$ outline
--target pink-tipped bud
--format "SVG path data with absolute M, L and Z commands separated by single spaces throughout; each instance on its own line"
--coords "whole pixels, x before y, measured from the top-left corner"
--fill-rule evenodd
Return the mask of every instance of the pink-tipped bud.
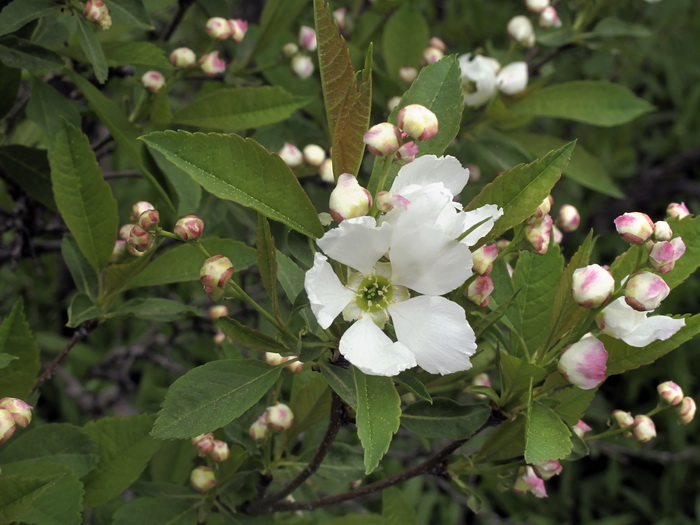
M 608 354 L 602 342 L 595 337 L 589 336 L 569 346 L 563 351 L 558 364 L 558 371 L 572 384 L 584 390 L 593 389 L 604 381 Z
M 400 109 L 397 115 L 398 127 L 403 131 L 413 138 L 420 141 L 427 140 L 433 137 L 437 134 L 439 126 L 437 116 L 426 107 L 419 104 L 412 104 Z
M 481 247 L 473 252 L 473 264 L 472 271 L 480 275 L 488 275 L 491 271 L 493 267 L 493 263 L 497 258 L 499 254 L 499 247 L 495 244 L 490 245 L 485 245 Z
M 551 233 L 553 241 L 555 244 L 560 245 L 563 239 L 563 234 L 561 230 L 555 225 L 553 225 L 552 228 Z
M 491 382 L 489 375 L 485 373 L 480 373 L 475 376 L 472 381 L 472 385 L 477 386 L 479 386 L 490 387 L 492 383 Z
M 127 243 L 133 250 L 139 253 L 144 253 L 149 249 L 153 241 L 151 234 L 138 225 L 134 225 L 131 229 Z
M 668 273 L 674 268 L 675 262 L 685 254 L 686 248 L 685 244 L 681 237 L 677 237 L 669 241 L 662 241 L 649 244 L 649 259 L 653 267 L 660 273 Z
M 282 47 L 282 53 L 285 57 L 290 59 L 299 53 L 299 49 L 296 43 L 291 42 L 287 42 Z
M 303 362 L 297 360 L 290 363 L 285 366 L 293 373 L 296 374 L 300 373 L 303 369 L 304 365 Z M 297 356 L 290 356 L 289 355 L 288 360 L 294 359 Z
M 146 210 L 141 214 L 137 220 L 138 225 L 145 230 L 150 231 L 154 230 L 157 228 L 159 221 L 159 212 L 156 210 Z
M 382 191 L 377 194 L 376 204 L 378 209 L 383 213 L 387 213 L 397 207 L 406 210 L 411 201 L 396 193 L 386 191 Z
M 32 418 L 32 411 L 33 407 L 25 402 L 16 398 L 7 397 L 0 399 L 0 408 L 9 411 L 17 426 L 25 428 L 28 426 Z
M 16 424 L 15 420 L 9 410 L 4 409 L 0 409 L 0 444 L 4 443 L 11 438 L 14 433 L 16 429 Z
M 666 211 L 668 218 L 675 218 L 682 219 L 690 215 L 690 212 L 684 202 L 679 203 L 670 203 L 667 207 Z
M 267 426 L 274 430 L 286 430 L 290 428 L 294 421 L 294 416 L 290 408 L 286 405 L 278 402 L 277 404 L 267 408 L 266 412 L 267 416 Z
M 641 244 L 649 240 L 654 230 L 654 223 L 647 214 L 639 212 L 626 213 L 616 218 L 614 221 L 617 231 L 624 240 L 632 245 Z
M 654 223 L 653 239 L 656 241 L 669 241 L 672 239 L 673 233 L 668 222 L 664 221 L 658 221 Z
M 428 46 L 438 49 L 441 51 L 446 51 L 446 46 L 443 40 L 438 37 L 431 37 L 428 43 Z
M 83 11 L 83 15 L 90 21 L 100 26 L 104 31 L 111 27 L 112 22 L 107 5 L 101 0 L 88 0 Z
M 656 432 L 655 425 L 651 418 L 645 415 L 637 415 L 634 419 L 634 425 L 632 431 L 635 438 L 641 443 L 647 443 L 656 437 Z
M 126 242 L 123 240 L 116 240 L 113 249 L 112 253 L 109 258 L 109 262 L 113 263 L 121 260 L 125 253 L 126 249 Z
M 529 18 L 523 15 L 519 15 L 512 18 L 507 25 L 507 30 L 511 38 L 524 47 L 532 47 L 535 43 L 535 35 L 533 26 Z
M 132 206 L 132 215 L 131 217 L 134 222 L 137 222 L 142 213 L 149 210 L 154 210 L 155 208 L 151 203 L 144 201 L 139 201 Z
M 205 226 L 203 220 L 197 216 L 193 215 L 188 215 L 181 218 L 176 222 L 174 229 L 174 233 L 183 240 L 186 241 L 194 240 L 199 238 L 203 235 Z
M 212 468 L 203 466 L 194 468 L 190 475 L 190 482 L 192 487 L 199 492 L 206 492 L 215 487 L 217 483 L 215 474 Z
M 539 478 L 532 467 L 529 465 L 521 468 L 512 489 L 516 493 L 525 493 L 529 492 L 538 498 L 543 498 L 547 497 L 547 494 L 543 479 Z
M 611 297 L 614 289 L 615 283 L 614 279 L 610 272 L 604 269 L 599 264 L 594 264 L 585 267 L 576 269 L 573 273 L 572 282 L 572 294 L 575 301 L 581 306 L 588 308 L 596 308 L 607 302 Z
M 223 344 L 224 342 L 227 338 L 226 334 L 222 332 L 216 332 L 212 339 L 215 344 L 220 345 L 218 344 Z
M 234 269 L 233 265 L 229 259 L 223 255 L 216 255 L 204 261 L 200 271 L 200 282 L 205 286 L 223 289 L 233 276 Z
M 285 142 L 282 148 L 278 153 L 278 154 L 282 159 L 290 168 L 296 168 L 302 165 L 304 159 L 301 151 L 294 145 L 290 143 Z
M 398 163 L 403 165 L 414 161 L 419 150 L 418 146 L 412 141 L 410 141 L 403 144 L 398 150 L 395 155 Z
M 224 40 L 228 39 L 231 35 L 231 30 L 228 22 L 229 21 L 222 17 L 212 17 L 207 21 L 206 26 L 206 30 L 210 37 L 219 40 Z
M 526 7 L 531 11 L 537 13 L 541 12 L 550 5 L 550 0 L 525 0 Z
M 530 221 L 541 218 L 548 214 L 551 210 L 554 200 L 552 196 L 548 195 L 539 205 L 531 217 Z
M 555 8 L 551 6 L 549 6 L 540 13 L 539 19 L 539 23 L 540 27 L 547 29 L 548 28 L 558 28 L 562 26 L 562 23 Z
M 345 8 L 339 8 L 334 10 L 332 14 L 334 19 L 338 25 L 338 27 L 342 29 L 345 28 L 346 23 L 346 19 L 347 9 Z
M 440 60 L 445 56 L 443 51 L 435 47 L 429 46 L 424 49 L 422 56 L 422 60 L 424 64 L 429 65 L 434 63 Z
M 657 391 L 661 400 L 666 404 L 673 406 L 681 404 L 684 397 L 683 391 L 679 385 L 672 381 L 667 381 L 657 385 Z
M 331 193 L 329 201 L 330 215 L 338 222 L 342 222 L 343 220 L 367 215 L 372 205 L 372 197 L 368 190 L 359 185 L 356 178 L 352 174 L 344 173 L 339 176 L 335 189 Z
M 319 174 L 322 181 L 331 184 L 335 183 L 335 178 L 333 170 L 332 159 L 328 158 L 324 160 L 319 169 Z
M 229 309 L 224 305 L 216 305 L 209 307 L 208 312 L 210 319 L 215 320 L 221 317 L 229 316 Z
M 121 225 L 119 232 L 119 237 L 125 241 L 128 241 L 129 237 L 134 226 L 134 224 L 126 224 L 122 226 Z
M 245 36 L 248 29 L 248 22 L 244 20 L 240 19 L 229 19 L 228 21 L 230 32 L 231 37 L 234 41 L 238 43 L 242 42 Z
M 516 61 L 505 66 L 497 73 L 496 80 L 497 86 L 500 91 L 507 95 L 514 95 L 523 91 L 527 88 L 529 78 L 527 62 L 522 61 Z
M 267 417 L 267 412 L 265 412 L 260 416 L 256 420 L 249 429 L 249 435 L 255 440 L 259 440 L 264 439 L 267 434 L 268 430 Z
M 469 300 L 478 306 L 487 307 L 490 300 L 490 296 L 494 289 L 494 283 L 490 276 L 483 275 L 475 278 L 469 285 L 465 293 L 465 294 Z
M 229 447 L 227 443 L 219 440 L 213 440 L 213 446 L 210 455 L 213 460 L 218 463 L 222 462 L 226 460 L 230 457 L 230 451 Z
M 190 49 L 186 47 L 181 47 L 172 51 L 169 58 L 171 63 L 174 67 L 184 68 L 188 68 L 192 67 L 197 63 L 196 54 Z
M 649 272 L 638 272 L 630 277 L 626 283 L 625 292 L 625 301 L 629 306 L 638 311 L 650 311 L 656 309 L 667 296 L 670 292 L 670 288 L 660 276 Z
M 319 167 L 326 159 L 326 153 L 324 149 L 319 146 L 315 144 L 309 144 L 303 148 L 303 158 L 306 163 L 312 166 Z
M 626 412 L 621 410 L 614 410 L 612 413 L 612 417 L 615 422 L 620 428 L 624 429 L 628 429 L 634 425 L 634 418 L 630 412 Z
M 213 433 L 208 433 L 196 436 L 191 439 L 192 444 L 197 448 L 199 456 L 203 457 L 211 453 L 213 449 L 214 444 L 214 440 Z
M 378 156 L 384 156 L 393 154 L 397 152 L 401 145 L 401 131 L 395 126 L 387 122 L 384 122 L 371 127 L 364 135 L 362 139 L 371 153 Z
M 285 357 L 277 353 L 269 352 L 265 352 L 265 359 L 268 364 L 274 366 L 280 365 L 286 361 Z
M 536 219 L 526 225 L 525 230 L 526 239 L 532 244 L 535 252 L 542 255 L 546 254 L 549 245 L 553 221 L 550 215 L 546 214 L 542 218 Z
M 316 51 L 317 47 L 317 38 L 315 30 L 313 28 L 306 26 L 301 26 L 298 37 L 298 41 L 300 48 L 311 52 Z
M 555 460 L 550 461 L 546 461 L 532 465 L 537 475 L 545 481 L 550 479 L 555 476 L 559 475 L 563 470 L 562 466 L 560 462 Z
M 565 204 L 560 207 L 558 217 L 556 223 L 563 232 L 573 232 L 580 226 L 580 216 L 577 208 L 569 204 Z
M 208 75 L 214 75 L 223 73 L 226 69 L 226 63 L 223 59 L 219 58 L 219 51 L 213 51 L 202 56 L 199 60 L 199 64 L 202 72 Z
M 291 69 L 294 74 L 298 77 L 302 79 L 306 79 L 310 77 L 313 73 L 315 68 L 312 60 L 309 56 L 302 54 L 296 54 L 291 61 Z
M 593 429 L 582 420 L 579 420 L 572 429 L 579 438 L 583 439 L 586 433 Z
M 142 75 L 141 80 L 143 86 L 148 90 L 153 93 L 155 93 L 161 89 L 165 84 L 165 78 L 159 71 L 150 70 Z
M 684 397 L 681 403 L 676 407 L 678 418 L 679 423 L 685 425 L 690 423 L 694 418 L 696 411 L 696 404 L 693 398 L 688 397 Z
M 410 67 L 401 67 L 399 70 L 399 76 L 404 82 L 408 83 L 412 83 L 418 76 L 418 72 L 416 68 Z

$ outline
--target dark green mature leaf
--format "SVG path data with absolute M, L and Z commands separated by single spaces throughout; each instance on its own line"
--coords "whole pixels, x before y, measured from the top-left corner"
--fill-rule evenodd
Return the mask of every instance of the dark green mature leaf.
M 331 399 L 331 391 L 326 380 L 318 373 L 303 373 L 295 375 L 290 400 L 290 407 L 294 415 L 294 423 L 286 432 L 285 436 L 287 440 L 305 431 L 321 420 L 328 417 Z
M 399 429 L 401 412 L 400 398 L 390 377 L 366 375 L 354 367 L 353 372 L 357 398 L 356 423 L 358 430 L 358 436 L 364 450 L 364 457 L 365 473 L 368 474 L 375 470 L 389 447 L 394 433 Z
M 312 204 L 293 173 L 280 157 L 270 153 L 253 140 L 242 138 L 236 135 L 210 134 L 166 131 L 152 133 L 140 138 L 150 147 L 166 156 L 168 160 L 185 171 L 206 190 L 220 198 L 236 202 L 254 209 L 269 218 L 279 221 L 308 236 L 317 238 L 323 235 L 323 228 Z
M 172 384 L 167 393 L 163 405 L 152 431 L 153 436 L 160 439 L 190 438 L 223 427 L 243 414 L 262 398 L 271 388 L 281 373 L 282 367 L 272 367 L 260 361 L 259 360 L 224 360 L 211 362 L 191 370 Z
M 85 494 L 84 503 L 86 508 L 97 506 L 110 500 L 120 494 L 137 479 L 160 444 L 148 434 L 155 416 L 148 414 L 141 415 L 126 417 L 108 417 L 85 425 L 84 430 L 87 434 L 99 447 L 101 454 L 97 467 L 83 479 L 85 486 Z
M 223 317 L 218 320 L 217 324 L 220 330 L 237 343 L 252 349 L 266 352 L 283 353 L 289 353 L 290 350 L 280 342 L 269 336 L 245 325 L 232 318 Z
M 564 459 L 572 451 L 571 432 L 569 428 L 554 411 L 538 401 L 534 401 L 527 413 L 526 436 L 525 459 L 528 464 L 535 464 L 540 462 Z
M 108 76 L 108 68 L 105 55 L 100 43 L 95 34 L 95 29 L 94 25 L 87 21 L 86 17 L 76 16 L 78 32 L 78 40 L 88 62 L 92 65 L 95 76 L 100 84 L 104 84 Z
M 39 125 L 44 133 L 45 139 L 50 145 L 62 129 L 62 119 L 79 128 L 81 122 L 80 115 L 73 102 L 65 98 L 53 88 L 37 78 L 32 78 L 32 95 L 27 105 L 26 112 L 27 117 Z
M 629 23 L 614 17 L 606 17 L 599 21 L 594 28 L 592 32 L 595 36 L 603 38 L 629 37 L 638 38 L 650 38 L 654 33 L 646 27 L 642 25 Z
M 1 63 L 0 64 L 0 119 L 7 115 L 14 105 L 17 99 L 17 96 L 21 82 L 22 69 L 8 67 Z
M 467 439 L 473 435 L 487 420 L 491 411 L 485 404 L 469 405 L 461 405 L 447 398 L 434 398 L 432 404 L 426 401 L 420 401 L 407 407 L 401 416 L 401 425 L 421 436 L 432 438 L 443 438 L 455 440 Z
M 197 523 L 197 510 L 198 502 L 189 500 L 179 500 L 171 498 L 138 498 L 125 503 L 114 514 L 112 525 L 133 525 L 137 523 L 144 525 L 192 525 Z
M 64 66 L 64 59 L 54 52 L 25 40 L 11 35 L 4 37 L 0 38 L 0 62 L 11 68 L 17 68 L 31 70 L 56 69 Z
M 490 434 L 488 439 L 477 454 L 476 461 L 498 461 L 510 459 L 521 456 L 523 456 L 525 448 L 525 419 L 522 415 L 513 420 L 509 420 L 502 423 Z
M 4 7 L 0 15 L 0 36 L 13 32 L 30 22 L 38 18 L 46 16 L 60 11 L 61 6 L 52 0 L 14 0 Z
M 276 251 L 277 267 L 277 277 L 289 301 L 293 303 L 301 292 L 304 290 L 304 281 L 305 273 L 298 265 L 283 253 L 278 250 Z
M 70 328 L 75 328 L 84 322 L 87 321 L 100 318 L 104 315 L 104 311 L 93 303 L 95 302 L 83 292 L 78 292 L 72 299 L 68 307 L 68 319 L 66 326 Z
M 52 211 L 57 211 L 50 183 L 50 168 L 46 150 L 31 148 L 20 145 L 8 145 L 0 147 L 0 165 L 6 174 L 26 192 Z
M 566 166 L 575 146 L 575 142 L 571 142 L 566 145 L 529 164 L 522 164 L 504 172 L 482 190 L 464 209 L 472 210 L 487 204 L 496 204 L 504 209 L 504 214 L 495 224 L 489 235 L 482 239 L 481 244 L 499 236 L 509 229 L 521 223 L 532 214 L 540 203 L 547 197 Z
M 275 316 L 280 320 L 279 302 L 277 292 L 277 264 L 275 242 L 270 230 L 269 224 L 263 215 L 258 214 L 257 238 L 256 246 L 257 250 L 258 266 L 265 291 L 270 299 L 272 310 Z
M 39 349 L 27 322 L 21 297 L 14 306 L 9 316 L 5 318 L 0 326 L 0 353 L 9 354 L 18 358 L 0 370 L 0 391 L 4 397 L 14 397 L 26 400 L 30 393 L 40 368 Z
M 175 194 L 177 206 L 177 215 L 180 217 L 191 214 L 195 214 L 199 208 L 202 194 L 202 187 L 196 182 L 185 172 L 171 163 L 161 154 L 153 150 L 151 153 L 156 164 L 167 180 L 170 192 Z
M 260 34 L 256 43 L 255 48 L 252 53 L 252 57 L 256 56 L 267 48 L 272 43 L 276 36 L 282 33 L 293 23 L 297 20 L 300 14 L 310 0 L 266 0 L 260 19 Z
M 695 272 L 700 264 L 700 217 L 687 217 L 683 219 L 669 219 L 668 222 L 673 232 L 673 237 L 681 237 L 686 245 L 686 252 L 675 264 L 674 268 L 671 272 L 661 275 L 668 285 L 672 289 L 684 282 L 687 278 Z
M 56 483 L 59 478 L 55 477 L 44 478 L 19 475 L 8 475 L 0 477 L 0 523 L 12 523 L 28 509 L 37 498 L 49 488 Z
M 343 173 L 358 174 L 364 151 L 363 135 L 368 129 L 370 120 L 372 79 L 371 74 L 371 46 L 368 53 L 358 86 L 356 76 L 345 40 L 339 33 L 338 28 L 331 15 L 330 6 L 323 0 L 314 0 L 314 17 L 318 42 L 318 55 L 324 100 L 332 145 L 332 160 L 334 173 L 336 177 Z
M 0 369 L 7 367 L 11 362 L 18 359 L 18 357 L 16 356 L 5 353 L 0 353 Z
M 55 139 L 49 154 L 53 190 L 58 209 L 81 250 L 94 269 L 98 272 L 106 265 L 114 247 L 115 237 L 118 227 L 117 205 L 109 186 L 104 180 L 100 168 L 87 138 L 78 128 L 63 120 L 62 128 Z
M 542 367 L 528 362 L 524 359 L 512 356 L 502 351 L 500 355 L 500 369 L 502 377 L 502 381 L 505 390 L 504 393 L 515 394 L 528 389 L 531 381 L 536 384 L 547 376 L 547 371 Z
M 153 248 L 140 257 L 128 257 L 125 262 L 109 265 L 104 271 L 104 283 L 103 298 L 109 298 L 128 286 L 134 278 L 140 274 L 149 263 L 150 258 L 154 251 Z
M 175 301 L 161 298 L 149 297 L 151 298 L 138 298 L 127 301 L 105 316 L 109 318 L 115 317 L 132 316 L 139 319 L 160 322 L 169 322 L 177 320 L 189 315 L 202 316 L 203 312 L 198 308 Z
M 568 386 L 568 387 L 558 391 L 548 396 L 548 399 L 558 402 L 553 408 L 554 412 L 564 420 L 569 426 L 573 426 L 581 419 L 586 410 L 590 405 L 597 392 L 597 388 L 587 390 L 583 390 L 574 386 Z M 561 379 L 566 385 L 567 381 L 562 378 Z
M 535 91 L 510 108 L 516 114 L 526 116 L 540 116 L 569 119 L 599 126 L 617 126 L 631 121 L 643 114 L 653 110 L 654 106 L 644 100 L 637 97 L 627 88 L 623 86 L 602 81 L 586 81 L 568 82 L 548 87 Z
M 137 27 L 143 29 L 154 29 L 154 27 L 142 0 L 104 0 L 108 6 L 114 22 L 132 27 Z
M 382 516 L 386 521 L 386 525 L 413 525 L 417 523 L 417 518 L 416 513 L 413 507 L 414 504 L 399 488 L 391 487 L 382 491 Z
M 357 400 L 353 375 L 353 372 L 349 369 L 322 362 L 320 365 L 321 373 L 334 391 L 340 396 L 342 400 L 353 408 L 357 410 Z
M 414 5 L 404 4 L 390 17 L 384 28 L 382 39 L 382 52 L 387 71 L 394 79 L 399 79 L 399 69 L 403 67 L 411 67 L 420 68 L 421 57 L 430 36 L 428 25 L 424 18 Z
M 290 117 L 293 112 L 310 102 L 311 98 L 294 95 L 280 87 L 265 86 L 261 87 L 233 88 L 224 88 L 203 95 L 174 115 L 173 119 L 176 123 L 223 131 L 254 128 L 284 120 Z
M 121 42 L 104 42 L 102 46 L 108 65 L 112 67 L 126 65 L 137 65 L 154 68 L 169 70 L 173 67 L 166 56 L 163 50 L 157 46 L 149 42 Z
M 431 404 L 432 402 L 432 397 L 425 386 L 415 375 L 415 371 L 402 371 L 399 375 L 394 377 L 395 381 L 406 388 L 415 395 Z
M 96 273 L 87 260 L 81 253 L 74 237 L 70 235 L 65 235 L 61 244 L 61 251 L 64 261 L 70 272 L 77 289 L 87 295 L 91 300 L 95 300 L 98 286 L 98 279 Z

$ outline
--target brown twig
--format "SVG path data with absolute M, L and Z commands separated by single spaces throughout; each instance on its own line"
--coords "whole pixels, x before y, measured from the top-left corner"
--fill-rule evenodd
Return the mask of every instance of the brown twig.
M 175 15 L 171 20 L 170 24 L 166 28 L 159 38 L 166 43 L 170 38 L 182 20 L 187 10 L 194 2 L 194 0 L 179 0 L 178 5 L 178 9 Z

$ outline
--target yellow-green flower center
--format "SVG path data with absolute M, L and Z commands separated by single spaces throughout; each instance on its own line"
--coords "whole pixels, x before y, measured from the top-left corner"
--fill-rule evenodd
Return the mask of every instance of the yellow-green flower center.
M 385 277 L 377 275 L 373 275 L 364 279 L 358 288 L 356 294 L 356 303 L 359 308 L 366 312 L 377 312 L 385 309 L 391 300 L 393 295 L 393 287 L 389 279 Z

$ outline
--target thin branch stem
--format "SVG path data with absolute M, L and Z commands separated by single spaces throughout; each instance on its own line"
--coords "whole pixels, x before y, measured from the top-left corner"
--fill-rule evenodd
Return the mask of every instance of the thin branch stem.
M 194 0 L 179 0 L 178 5 L 178 9 L 175 15 L 171 20 L 170 24 L 166 28 L 162 34 L 160 40 L 167 42 L 170 38 L 182 20 L 187 10 L 194 2 Z

